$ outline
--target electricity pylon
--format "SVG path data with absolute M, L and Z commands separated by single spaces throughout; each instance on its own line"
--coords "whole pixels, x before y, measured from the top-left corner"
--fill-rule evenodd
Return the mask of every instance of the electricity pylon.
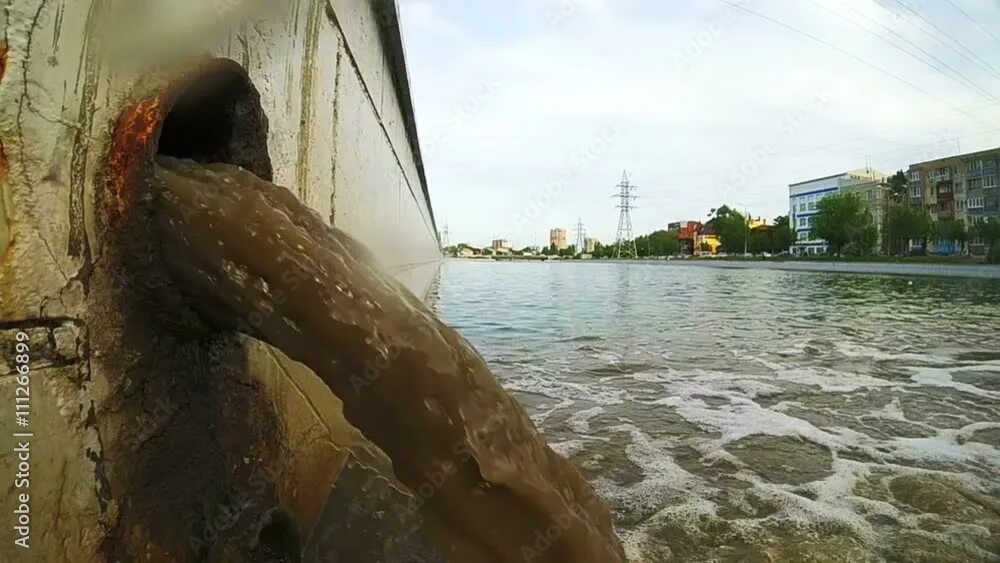
M 627 171 L 623 171 L 621 183 L 616 186 L 620 190 L 611 197 L 617 197 L 619 201 L 616 206 L 620 211 L 616 240 L 615 258 L 637 258 L 637 253 L 633 233 L 631 210 L 637 207 L 632 203 L 639 197 L 632 193 L 637 188 L 630 183 Z

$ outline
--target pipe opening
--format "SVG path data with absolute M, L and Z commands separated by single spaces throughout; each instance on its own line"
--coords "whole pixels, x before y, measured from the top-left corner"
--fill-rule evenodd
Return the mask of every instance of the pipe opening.
M 241 166 L 268 182 L 273 179 L 273 171 L 267 148 L 268 123 L 260 104 L 260 96 L 243 69 L 232 60 L 215 60 L 204 70 L 186 82 L 164 121 L 156 154 L 193 160 L 199 163 L 227 163 Z

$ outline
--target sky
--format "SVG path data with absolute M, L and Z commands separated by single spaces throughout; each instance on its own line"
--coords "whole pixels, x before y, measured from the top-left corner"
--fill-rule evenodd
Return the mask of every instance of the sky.
M 438 229 L 448 227 L 451 243 L 488 244 L 494 238 L 509 239 L 514 246 L 547 245 L 549 228 L 573 229 L 580 219 L 589 235 L 613 243 L 619 221 L 615 188 L 626 169 L 639 197 L 632 215 L 635 235 L 663 228 L 672 221 L 704 220 L 711 209 L 724 203 L 770 219 L 788 212 L 788 184 L 870 166 L 887 174 L 921 161 L 1000 146 L 1000 0 L 399 0 L 418 130 Z

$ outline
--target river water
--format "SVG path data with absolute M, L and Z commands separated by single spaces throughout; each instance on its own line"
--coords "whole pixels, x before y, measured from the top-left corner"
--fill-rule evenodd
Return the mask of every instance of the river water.
M 632 561 L 1000 561 L 1000 281 L 776 271 L 669 267 L 664 264 L 454 262 L 445 262 L 433 307 L 483 353 L 502 384 L 522 402 L 554 448 L 574 461 L 614 509 L 616 526 Z

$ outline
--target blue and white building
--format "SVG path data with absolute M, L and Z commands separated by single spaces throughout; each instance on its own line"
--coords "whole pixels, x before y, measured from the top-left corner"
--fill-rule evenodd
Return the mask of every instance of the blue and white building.
M 794 254 L 821 254 L 826 252 L 828 246 L 825 240 L 814 238 L 811 233 L 814 220 L 818 210 L 818 202 L 829 195 L 840 192 L 842 188 L 862 180 L 876 180 L 886 177 L 883 173 L 871 168 L 864 168 L 789 185 L 790 225 L 798 237 L 790 250 Z

